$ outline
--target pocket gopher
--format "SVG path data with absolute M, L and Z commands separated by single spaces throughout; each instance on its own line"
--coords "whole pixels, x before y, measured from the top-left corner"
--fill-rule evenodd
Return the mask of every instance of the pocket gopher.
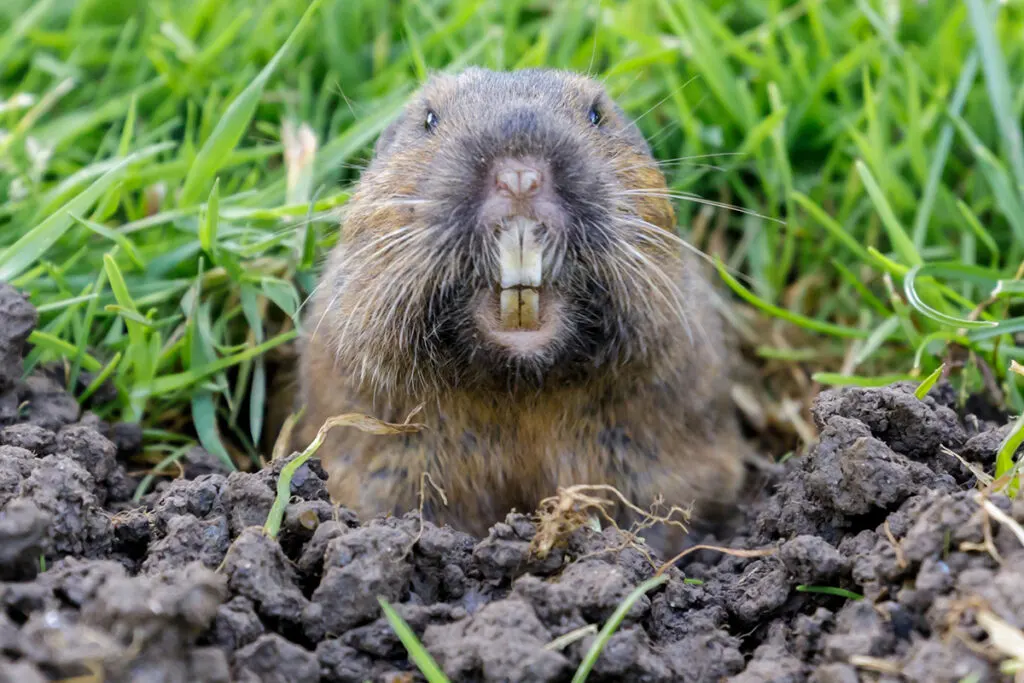
M 372 159 L 347 205 L 338 244 L 329 257 L 307 319 L 299 369 L 300 397 L 307 411 L 294 433 L 299 449 L 306 446 L 327 417 L 355 411 L 398 422 L 421 403 L 424 432 L 381 437 L 343 428 L 333 430 L 320 452 L 334 499 L 366 517 L 417 509 L 423 472 L 448 494 L 445 506 L 428 485 L 426 511 L 435 521 L 480 535 L 514 508 L 527 513 L 560 486 L 609 483 L 642 508 L 657 499 L 702 513 L 729 508 L 742 485 L 744 445 L 728 393 L 730 356 L 709 283 L 679 237 L 665 181 L 644 138 L 596 80 L 569 72 L 543 69 L 501 72 L 472 68 L 456 75 L 433 75 L 380 136 Z

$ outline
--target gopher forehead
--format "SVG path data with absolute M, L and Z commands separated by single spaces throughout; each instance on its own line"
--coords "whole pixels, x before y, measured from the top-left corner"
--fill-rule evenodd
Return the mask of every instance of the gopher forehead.
M 499 72 L 474 67 L 454 75 L 440 74 L 433 76 L 421 89 L 421 99 L 429 106 L 451 110 L 464 106 L 494 106 L 512 102 L 549 105 L 561 108 L 584 109 L 607 95 L 602 85 L 593 79 L 572 72 L 550 69 L 528 69 L 511 72 Z

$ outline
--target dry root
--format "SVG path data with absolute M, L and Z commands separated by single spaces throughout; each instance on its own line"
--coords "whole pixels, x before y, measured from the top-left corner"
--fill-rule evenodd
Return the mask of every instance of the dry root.
M 685 523 L 689 518 L 689 511 L 674 505 L 666 510 L 660 498 L 647 510 L 642 509 L 614 487 L 609 485 L 578 485 L 558 489 L 556 495 L 542 500 L 535 515 L 537 532 L 531 544 L 531 551 L 536 557 L 545 558 L 553 548 L 565 545 L 570 535 L 579 529 L 601 520 L 624 533 L 627 539 L 620 548 L 608 548 L 608 551 L 618 551 L 633 547 L 645 555 L 652 565 L 656 565 L 646 548 L 640 533 L 657 525 L 673 526 L 685 534 L 687 530 Z M 637 521 L 627 530 L 622 530 L 615 521 L 613 513 L 618 505 L 636 515 Z M 611 499 L 601 494 L 611 494 Z

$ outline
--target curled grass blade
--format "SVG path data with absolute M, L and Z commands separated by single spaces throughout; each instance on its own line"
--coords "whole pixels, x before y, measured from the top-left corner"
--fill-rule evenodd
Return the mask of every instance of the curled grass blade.
M 959 328 L 972 329 L 994 327 L 998 325 L 995 321 L 983 320 L 972 320 L 951 316 L 943 313 L 923 302 L 916 286 L 916 278 L 927 270 L 927 266 L 915 266 L 906 273 L 903 281 L 905 294 L 911 306 L 920 313 L 939 323 Z
M 294 473 L 319 450 L 331 429 L 338 427 L 353 427 L 364 432 L 377 435 L 386 435 L 414 433 L 423 429 L 424 425 L 407 421 L 401 424 L 389 423 L 363 414 L 351 413 L 330 418 L 322 425 L 313 441 L 293 460 L 283 467 L 277 483 L 277 494 L 263 530 L 271 537 L 277 537 L 291 493 L 290 484 Z

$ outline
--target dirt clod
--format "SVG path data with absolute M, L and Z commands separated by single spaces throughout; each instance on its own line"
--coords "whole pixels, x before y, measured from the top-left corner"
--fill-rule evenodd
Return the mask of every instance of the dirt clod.
M 141 450 L 141 430 L 136 424 L 109 424 L 78 407 L 59 368 L 42 368 L 22 381 L 21 353 L 36 316 L 22 296 L 0 285 L 0 682 L 72 679 L 118 681 L 319 681 L 346 683 L 419 680 L 404 648 L 380 611 L 378 596 L 390 602 L 454 682 L 569 682 L 600 628 L 632 590 L 653 574 L 661 558 L 622 530 L 573 525 L 539 558 L 534 518 L 514 512 L 481 539 L 409 516 L 365 521 L 329 503 L 324 472 L 314 460 L 297 469 L 279 537 L 263 532 L 285 457 L 259 472 L 225 472 L 220 461 L 197 448 L 184 459 L 181 477 L 161 481 L 137 503 L 131 499 L 138 482 L 125 461 Z M 941 383 L 922 401 L 903 384 L 884 388 L 825 391 L 814 405 L 821 440 L 807 451 L 766 472 L 766 486 L 747 501 L 730 528 L 707 528 L 689 540 L 709 546 L 764 551 L 744 556 L 703 549 L 666 571 L 668 581 L 638 600 L 603 649 L 589 680 L 655 683 L 1008 682 L 979 614 L 987 614 L 1016 629 L 1024 628 L 1024 546 L 1004 519 L 1024 523 L 1024 501 L 990 494 L 983 512 L 973 474 L 949 450 L 978 466 L 990 467 L 1007 426 L 974 417 L 956 404 L 956 392 Z
M 0 392 L 5 392 L 15 385 L 21 376 L 21 361 L 27 339 L 35 327 L 37 320 L 37 313 L 26 297 L 7 284 L 0 283 L 0 357 Z
M 0 580 L 33 579 L 39 567 L 39 558 L 43 551 L 42 547 L 46 532 L 51 523 L 51 518 L 38 508 L 31 500 L 17 499 L 7 505 L 0 513 Z
M 316 655 L 274 633 L 261 636 L 248 645 L 235 652 L 234 661 L 235 679 L 241 683 L 318 683 L 320 675 L 320 668 Z

